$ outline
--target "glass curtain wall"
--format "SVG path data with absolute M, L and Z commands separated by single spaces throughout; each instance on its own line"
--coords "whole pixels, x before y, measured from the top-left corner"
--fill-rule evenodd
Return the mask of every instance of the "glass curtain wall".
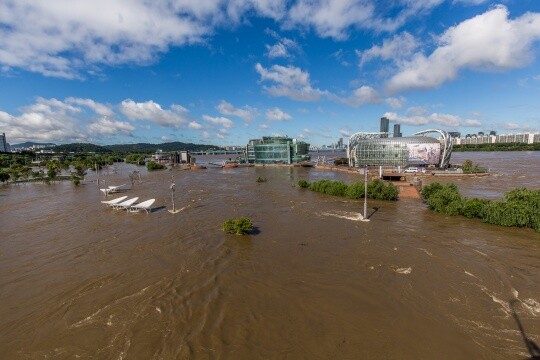
M 396 141 L 390 138 L 386 139 L 363 140 L 359 142 L 356 148 L 356 166 L 359 167 L 366 165 L 371 166 L 403 166 L 407 165 L 408 157 L 408 153 L 407 144 L 402 141 Z

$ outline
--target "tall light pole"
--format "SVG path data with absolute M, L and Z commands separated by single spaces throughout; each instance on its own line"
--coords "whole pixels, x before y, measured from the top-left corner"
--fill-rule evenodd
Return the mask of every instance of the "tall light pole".
M 172 209 L 173 210 L 168 210 L 169 212 L 174 214 L 179 212 L 181 210 L 176 210 L 175 207 L 174 197 L 175 189 L 174 177 L 172 175 L 171 178 L 171 183 L 170 187 L 171 191 Z
M 364 214 L 362 218 L 362 221 L 366 222 L 370 221 L 367 216 L 367 207 L 368 187 L 368 170 L 367 163 L 365 164 L 364 173 L 365 177 L 364 181 L 365 185 L 364 207 Z

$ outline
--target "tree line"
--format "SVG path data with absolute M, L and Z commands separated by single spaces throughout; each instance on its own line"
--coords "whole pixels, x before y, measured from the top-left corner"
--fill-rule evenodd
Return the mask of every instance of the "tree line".
M 488 144 L 464 144 L 454 145 L 452 151 L 457 152 L 480 151 L 540 151 L 540 143 L 534 143 L 530 144 L 524 143 L 490 143 Z
M 324 179 L 310 183 L 305 180 L 300 180 L 298 183 L 299 186 L 314 191 L 330 195 L 346 197 L 350 199 L 362 199 L 365 195 L 365 182 L 354 182 L 348 185 L 342 181 L 334 180 L 328 180 Z M 398 200 L 399 190 L 393 183 L 386 183 L 378 179 L 368 182 L 367 191 L 367 197 L 372 199 L 381 200 Z

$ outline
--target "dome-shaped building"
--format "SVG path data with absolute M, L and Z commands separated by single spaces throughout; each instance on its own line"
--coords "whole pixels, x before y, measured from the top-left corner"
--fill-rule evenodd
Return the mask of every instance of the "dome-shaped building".
M 442 167 L 447 167 L 450 158 L 452 143 L 447 133 L 441 130 L 428 130 L 417 133 L 415 136 L 387 138 L 379 136 L 383 133 L 356 133 L 350 137 L 348 151 L 349 165 L 354 167 L 371 166 L 386 166 L 390 167 L 423 166 L 432 165 Z M 443 137 L 440 140 L 429 136 L 419 136 L 417 135 L 436 131 Z

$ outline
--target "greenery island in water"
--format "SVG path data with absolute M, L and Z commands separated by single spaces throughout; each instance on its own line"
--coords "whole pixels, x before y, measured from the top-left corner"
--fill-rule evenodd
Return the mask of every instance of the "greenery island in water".
M 483 199 L 474 198 L 468 199 L 461 196 L 456 185 L 452 184 L 444 185 L 436 182 L 426 186 L 422 190 L 421 195 L 431 209 L 444 214 L 453 216 L 460 215 L 470 218 L 478 218 L 487 223 L 512 227 L 524 227 L 531 228 L 540 233 L 540 190 L 531 190 L 524 188 L 518 188 L 507 192 L 502 200 L 494 201 Z
M 299 180 L 298 185 L 303 188 L 307 188 L 313 191 L 335 196 L 342 196 L 351 199 L 362 199 L 365 195 L 365 182 L 355 182 L 349 185 L 348 185 L 341 181 L 331 180 L 320 180 L 310 183 L 305 180 Z M 367 194 L 368 198 L 379 200 L 398 200 L 399 190 L 393 183 L 386 183 L 377 179 L 368 183 Z

